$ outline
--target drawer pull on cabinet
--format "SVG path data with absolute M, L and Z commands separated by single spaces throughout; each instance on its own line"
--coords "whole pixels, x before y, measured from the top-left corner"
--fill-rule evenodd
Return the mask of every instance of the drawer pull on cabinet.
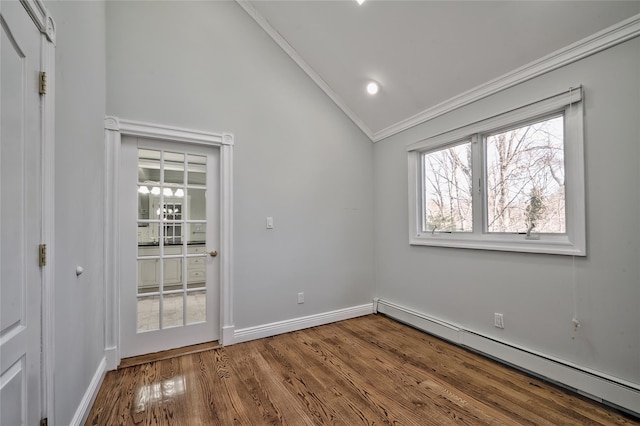
M 209 252 L 209 255 L 212 257 L 216 257 L 218 254 L 219 253 L 215 250 L 213 250 Z

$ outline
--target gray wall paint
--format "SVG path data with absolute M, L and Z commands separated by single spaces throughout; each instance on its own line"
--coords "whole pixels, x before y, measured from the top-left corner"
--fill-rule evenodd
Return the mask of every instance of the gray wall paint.
M 389 300 L 491 337 L 548 354 L 640 385 L 640 256 L 640 189 L 640 119 L 640 37 L 445 115 L 376 144 L 374 149 L 376 296 Z M 563 256 L 495 252 L 475 250 L 408 246 L 407 144 L 496 114 L 561 91 L 578 84 L 584 85 L 588 257 L 575 259 Z M 583 326 L 575 333 L 571 321 L 574 314 L 573 281 L 574 261 L 578 317 Z M 503 312 L 506 326 L 503 331 L 493 327 L 493 312 Z
M 107 2 L 107 113 L 121 118 L 217 132 L 231 132 L 235 134 L 234 163 L 234 299 L 235 327 L 241 328 L 324 312 L 371 302 L 373 295 L 373 145 L 361 132 L 267 35 L 233 2 Z M 266 216 L 274 216 L 275 230 L 265 230 Z M 297 305 L 297 292 L 305 291 L 305 304 Z
M 104 153 L 102 120 L 106 112 L 131 119 L 235 134 L 235 326 L 241 328 L 370 302 L 374 294 L 476 331 L 580 364 L 640 384 L 640 310 L 640 222 L 640 131 L 637 113 L 640 108 L 640 39 L 636 39 L 377 143 L 373 145 L 259 28 L 233 3 L 109 2 L 105 64 L 105 5 L 100 2 L 51 2 L 47 4 L 59 27 L 56 54 L 56 163 L 55 390 L 56 424 L 69 424 L 104 353 L 102 263 Z M 588 257 L 575 259 L 578 315 L 584 327 L 573 333 L 573 259 L 567 257 L 408 246 L 406 144 L 520 105 L 523 99 L 535 99 L 579 83 L 585 85 Z M 506 330 L 492 327 L 493 312 L 505 313 Z M 274 216 L 276 229 L 266 231 L 264 217 Z M 306 292 L 306 304 L 295 304 L 297 291 Z M 78 264 L 86 269 L 79 279 L 73 272 Z
M 55 284 L 54 292 L 55 350 L 54 376 L 55 424 L 62 425 L 70 423 L 104 355 L 103 248 L 104 131 L 103 126 L 106 99 L 105 90 L 105 11 L 103 2 L 56 2 L 47 2 L 47 7 L 57 23 L 57 32 L 55 94 L 56 98 L 55 143 Z M 84 273 L 76 278 L 75 270 L 78 265 L 84 267 Z

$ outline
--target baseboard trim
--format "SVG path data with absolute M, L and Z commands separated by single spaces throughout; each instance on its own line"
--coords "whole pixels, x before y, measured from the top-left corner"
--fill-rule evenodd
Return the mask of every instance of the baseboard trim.
M 111 371 L 117 369 L 120 362 L 119 352 L 117 347 L 112 347 L 108 348 L 105 348 L 105 353 L 106 365 L 107 371 Z
M 234 343 L 234 340 L 235 326 L 224 326 L 222 329 L 222 333 L 221 340 L 220 342 L 222 346 L 225 346 L 230 345 Z
M 97 369 L 80 403 L 70 424 L 74 426 L 80 426 L 86 423 L 88 416 L 96 397 L 107 371 L 107 364 L 106 357 L 103 357 L 99 364 Z
M 373 304 L 363 304 L 365 305 L 356 306 L 318 314 L 302 317 L 251 327 L 235 330 L 233 334 L 233 339 L 232 343 L 225 343 L 225 345 L 234 344 L 267 337 L 317 326 L 353 318 L 366 315 L 373 313 Z
M 522 347 L 503 342 L 450 323 L 438 319 L 391 302 L 380 299 L 374 299 L 374 311 L 461 346 L 484 355 L 541 378 L 636 416 L 640 416 L 640 385 L 592 370 Z

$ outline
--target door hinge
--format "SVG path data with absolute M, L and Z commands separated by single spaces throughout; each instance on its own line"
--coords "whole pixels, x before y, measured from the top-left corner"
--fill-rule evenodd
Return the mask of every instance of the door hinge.
M 46 72 L 40 72 L 39 75 L 39 94 L 43 95 L 47 93 L 47 76 Z
M 40 426 L 47 426 L 48 424 L 48 419 L 46 418 L 44 418 L 40 420 Z
M 41 267 L 46 266 L 47 256 L 47 248 L 46 244 L 40 244 L 39 247 L 39 266 Z

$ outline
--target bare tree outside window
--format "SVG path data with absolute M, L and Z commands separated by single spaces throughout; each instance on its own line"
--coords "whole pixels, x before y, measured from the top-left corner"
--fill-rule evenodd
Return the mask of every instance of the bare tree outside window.
M 424 163 L 425 219 L 424 231 L 457 232 L 472 232 L 472 174 L 471 143 L 465 143 L 425 154 L 423 159 Z
M 486 186 L 487 228 L 488 232 L 565 233 L 565 181 L 564 158 L 564 122 L 563 115 L 496 134 L 486 136 Z
M 584 135 L 582 91 L 580 86 L 511 110 L 408 144 L 409 243 L 413 245 L 582 256 L 586 255 L 585 188 L 584 175 Z
M 503 132 L 487 135 L 485 139 L 486 180 L 482 191 L 486 194 L 486 208 L 487 232 L 506 233 L 565 233 L 565 188 L 563 116 L 558 116 Z M 471 143 L 463 143 L 458 145 L 427 153 L 423 155 L 424 169 L 425 212 L 423 232 L 472 232 L 472 152 Z

